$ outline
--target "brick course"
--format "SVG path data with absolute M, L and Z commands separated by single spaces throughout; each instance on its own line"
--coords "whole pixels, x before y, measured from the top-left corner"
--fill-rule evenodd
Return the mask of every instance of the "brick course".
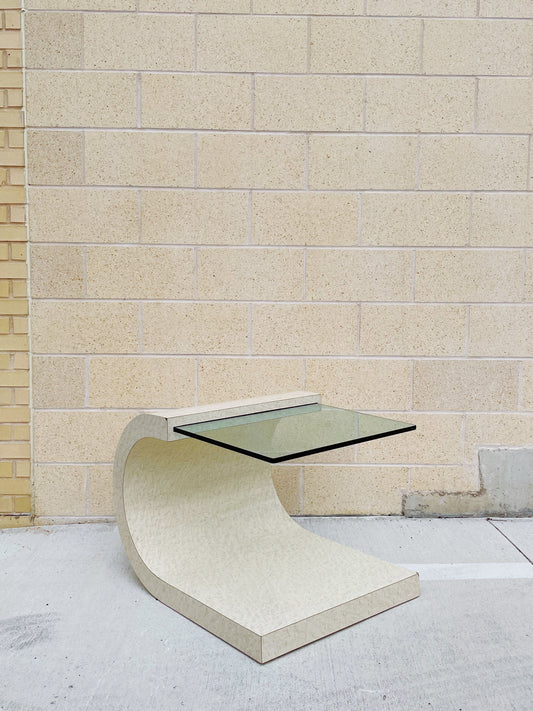
M 27 260 L 25 214 L 24 139 L 23 94 L 21 12 L 20 3 L 15 0 L 3 0 L 0 5 L 0 254 L 0 528 L 29 524 L 32 519 L 30 469 L 30 432 L 28 335 Z

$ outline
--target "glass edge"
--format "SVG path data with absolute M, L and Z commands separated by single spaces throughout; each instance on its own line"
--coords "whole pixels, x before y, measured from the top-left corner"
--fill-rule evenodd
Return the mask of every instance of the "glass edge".
M 411 431 L 416 430 L 416 425 L 411 425 L 406 423 L 406 427 L 401 428 L 385 433 L 379 433 L 361 438 L 355 439 L 298 452 L 280 457 L 269 457 L 250 450 L 247 450 L 184 430 L 177 426 L 173 427 L 173 431 L 188 437 L 191 437 L 212 445 L 216 446 L 264 461 L 270 463 L 279 463 L 343 447 L 366 442 Z
M 405 427 L 384 433 L 379 433 L 360 438 L 345 441 L 331 445 L 326 445 L 321 447 L 303 451 L 293 454 L 275 458 L 267 459 L 273 463 L 278 463 L 292 459 L 303 457 L 348 446 L 391 436 L 414 430 L 416 429 L 416 425 L 408 425 Z

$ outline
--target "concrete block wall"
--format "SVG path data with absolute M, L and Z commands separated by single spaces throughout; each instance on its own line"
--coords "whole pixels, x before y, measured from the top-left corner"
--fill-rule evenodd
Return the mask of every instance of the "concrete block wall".
M 111 463 L 118 436 L 128 420 L 143 408 L 174 407 L 301 389 L 321 391 L 327 403 L 369 411 L 416 423 L 417 432 L 320 455 L 274 469 L 280 496 L 292 512 L 311 514 L 399 514 L 405 494 L 422 491 L 461 492 L 479 489 L 478 449 L 487 445 L 521 446 L 531 441 L 533 430 L 533 214 L 531 139 L 533 127 L 533 4 L 521 0 L 26 0 L 25 28 L 33 392 L 34 510 L 38 521 L 111 516 Z

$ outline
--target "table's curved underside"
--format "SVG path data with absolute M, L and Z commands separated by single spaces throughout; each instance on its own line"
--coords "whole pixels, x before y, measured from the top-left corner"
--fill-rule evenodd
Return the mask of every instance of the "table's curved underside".
M 115 506 L 120 533 L 130 561 L 144 586 L 158 599 L 258 661 L 264 662 L 419 595 L 417 574 L 310 533 L 294 522 L 282 507 L 271 480 L 269 464 L 189 437 L 166 442 L 169 430 L 165 418 L 154 415 L 140 415 L 127 426 L 119 445 L 115 462 Z

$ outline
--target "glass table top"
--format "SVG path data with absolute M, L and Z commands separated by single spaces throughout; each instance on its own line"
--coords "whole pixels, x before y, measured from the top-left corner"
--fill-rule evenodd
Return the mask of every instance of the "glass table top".
M 175 432 L 235 451 L 267 462 L 276 463 L 324 451 L 417 429 L 414 425 L 390 419 L 316 403 L 174 427 Z

